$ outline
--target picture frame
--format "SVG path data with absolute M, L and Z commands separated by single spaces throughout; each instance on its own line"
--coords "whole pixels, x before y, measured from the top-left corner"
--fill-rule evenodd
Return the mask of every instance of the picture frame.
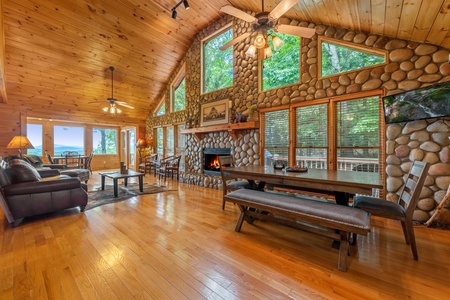
M 229 120 L 229 99 L 225 99 L 217 101 L 201 104 L 200 127 L 207 126 L 223 124 L 228 124 Z

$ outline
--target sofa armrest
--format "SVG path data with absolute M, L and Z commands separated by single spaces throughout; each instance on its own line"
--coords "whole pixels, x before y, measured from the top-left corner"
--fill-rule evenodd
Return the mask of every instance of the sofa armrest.
M 60 175 L 60 171 L 57 169 L 37 169 L 38 172 L 41 177 L 44 178 L 55 176 L 56 176 Z
M 44 164 L 41 166 L 50 168 L 52 169 L 63 170 L 67 169 L 67 165 L 65 164 Z
M 4 192 L 5 196 L 20 195 L 28 194 L 45 193 L 77 188 L 81 188 L 81 182 L 76 178 L 60 178 L 62 179 L 44 181 L 26 182 L 14 184 L 4 187 Z

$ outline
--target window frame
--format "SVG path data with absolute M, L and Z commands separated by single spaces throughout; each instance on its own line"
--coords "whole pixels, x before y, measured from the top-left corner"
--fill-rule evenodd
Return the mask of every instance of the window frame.
M 181 67 L 172 83 L 170 87 L 170 112 L 177 112 L 186 110 L 187 105 L 186 84 L 186 64 L 184 63 Z M 175 93 L 176 89 L 180 86 L 184 79 L 185 83 L 185 90 L 184 109 L 179 110 L 175 110 Z
M 93 126 L 91 131 L 92 137 L 92 150 L 94 153 L 94 155 L 119 155 L 119 130 L 116 128 L 111 127 L 107 127 Z M 108 130 L 115 131 L 115 147 L 116 152 L 114 153 L 95 153 L 96 147 L 94 144 L 94 137 L 93 137 L 95 129 L 103 129 Z
M 338 158 L 337 153 L 339 149 L 337 143 L 338 134 L 337 129 L 338 116 L 337 115 L 337 106 L 340 102 L 372 97 L 379 97 L 378 106 L 378 115 L 380 122 L 378 123 L 379 141 L 378 145 L 379 153 L 378 162 L 380 175 L 384 180 L 384 173 L 381 171 L 385 169 L 385 160 L 386 156 L 385 151 L 385 126 L 383 120 L 382 98 L 384 94 L 384 90 L 375 90 L 371 91 L 363 92 L 358 93 L 317 100 L 307 101 L 299 103 L 271 108 L 261 109 L 261 123 L 260 128 L 261 134 L 260 157 L 263 158 L 266 147 L 265 142 L 266 138 L 265 133 L 266 117 L 266 113 L 279 110 L 284 110 L 289 107 L 289 138 L 288 163 L 291 166 L 296 159 L 296 118 L 296 109 L 300 107 L 327 103 L 328 105 L 328 151 L 326 159 L 327 163 L 326 168 L 332 170 L 338 170 Z M 264 164 L 263 159 L 261 164 Z
M 200 61 L 201 72 L 200 75 L 201 76 L 200 85 L 201 95 L 219 91 L 233 86 L 235 77 L 233 69 L 234 63 L 234 55 L 232 55 L 232 68 L 231 66 L 232 74 L 232 83 L 230 86 L 220 89 L 206 92 L 205 89 L 206 84 L 205 83 L 205 60 L 204 45 L 213 39 L 227 31 L 231 29 L 232 31 L 232 39 L 236 38 L 234 29 L 232 21 L 225 25 L 203 39 L 201 40 Z M 234 49 L 234 46 L 231 47 Z
M 40 155 L 38 154 L 36 154 L 35 149 L 25 149 L 27 154 L 32 154 L 37 155 L 43 157 L 44 155 L 44 125 L 43 123 L 35 122 L 30 122 L 28 121 L 26 125 L 27 127 L 26 135 L 27 137 L 30 141 L 33 146 L 36 147 L 36 145 L 32 142 L 30 138 L 28 129 L 28 125 L 40 126 L 41 128 L 41 151 Z M 30 153 L 31 152 L 33 153 Z
M 386 50 L 376 48 L 372 48 L 367 46 L 362 45 L 358 45 L 348 42 L 340 40 L 333 39 L 328 37 L 318 36 L 318 44 L 317 48 L 318 54 L 318 62 L 317 75 L 318 79 L 331 78 L 329 77 L 339 76 L 355 72 L 360 72 L 367 69 L 371 69 L 384 66 L 389 64 L 389 52 Z M 380 55 L 384 56 L 385 62 L 383 63 L 365 67 L 334 74 L 332 75 L 322 76 L 322 42 L 330 43 L 335 45 L 352 49 L 356 51 L 379 56 Z
M 162 99 L 161 99 L 153 113 L 153 115 L 157 117 L 160 116 L 166 115 L 166 107 L 164 107 L 164 113 L 159 115 L 158 116 L 158 112 L 161 110 L 162 106 L 165 104 L 165 96 L 163 96 Z

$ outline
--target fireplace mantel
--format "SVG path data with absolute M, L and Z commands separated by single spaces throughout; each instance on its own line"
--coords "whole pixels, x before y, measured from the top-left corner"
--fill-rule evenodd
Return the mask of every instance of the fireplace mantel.
M 237 136 L 237 131 L 242 130 L 254 129 L 259 128 L 259 121 L 246 121 L 248 122 L 229 124 L 220 125 L 201 127 L 185 129 L 181 130 L 181 134 L 194 134 L 197 140 L 201 140 L 202 134 L 211 132 L 224 131 L 229 131 L 234 140 Z

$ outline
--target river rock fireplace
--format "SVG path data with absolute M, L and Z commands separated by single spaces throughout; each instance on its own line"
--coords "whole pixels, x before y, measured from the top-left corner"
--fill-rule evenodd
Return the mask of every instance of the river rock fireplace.
M 218 158 L 220 156 L 226 155 L 230 155 L 231 153 L 231 148 L 204 148 L 203 151 L 203 172 L 204 174 L 220 176 L 220 170 Z

